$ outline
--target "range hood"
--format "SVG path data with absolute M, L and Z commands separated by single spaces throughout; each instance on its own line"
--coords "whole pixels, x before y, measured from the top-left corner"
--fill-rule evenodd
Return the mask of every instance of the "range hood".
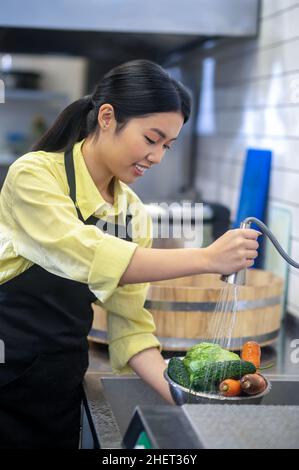
M 93 60 L 117 62 L 139 57 L 162 61 L 171 54 L 185 51 L 200 45 L 209 38 L 229 37 L 236 38 L 250 37 L 257 35 L 259 6 L 259 0 L 133 0 L 53 0 L 49 3 L 38 0 L 27 0 L 26 5 L 18 0 L 2 0 L 0 20 L 0 52 L 21 53 L 61 53 L 88 57 Z

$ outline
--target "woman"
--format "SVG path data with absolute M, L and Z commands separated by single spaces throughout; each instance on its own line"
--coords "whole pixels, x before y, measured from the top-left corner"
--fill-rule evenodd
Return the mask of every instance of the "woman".
M 92 301 L 104 305 L 108 312 L 109 350 L 113 370 L 122 373 L 132 369 L 167 400 L 172 402 L 163 374 L 165 367 L 159 343 L 153 334 L 155 329 L 151 315 L 143 306 L 148 282 L 202 273 L 231 273 L 252 265 L 256 256 L 258 232 L 250 229 L 229 231 L 205 249 L 151 249 L 150 221 L 140 200 L 128 186 L 163 158 L 165 151 L 178 136 L 190 113 L 190 96 L 182 84 L 174 80 L 157 64 L 142 59 L 126 63 L 111 70 L 94 89 L 93 93 L 69 105 L 59 116 L 54 124 L 29 153 L 16 160 L 10 168 L 1 192 L 0 209 L 1 236 L 0 325 L 1 338 L 5 344 L 5 364 L 1 364 L 0 395 L 0 446 L 13 448 L 78 447 L 81 393 L 81 384 L 88 365 L 88 349 L 87 336 L 92 324 Z M 138 225 L 147 228 L 144 234 L 138 233 Z M 117 228 L 116 233 L 110 234 L 111 227 Z

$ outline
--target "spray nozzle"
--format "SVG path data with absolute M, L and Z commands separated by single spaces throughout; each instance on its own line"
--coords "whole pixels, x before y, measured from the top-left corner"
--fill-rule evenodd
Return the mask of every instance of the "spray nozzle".
M 240 228 L 244 229 L 245 228 L 250 228 L 251 223 L 255 223 L 260 229 L 263 234 L 267 235 L 277 250 L 280 254 L 289 264 L 298 269 L 299 269 L 299 264 L 289 257 L 289 256 L 283 249 L 278 241 L 273 234 L 265 224 L 258 219 L 254 217 L 248 217 L 241 223 Z M 222 275 L 221 280 L 230 284 L 239 285 L 246 285 L 246 275 L 247 269 L 245 268 L 236 273 L 228 275 Z

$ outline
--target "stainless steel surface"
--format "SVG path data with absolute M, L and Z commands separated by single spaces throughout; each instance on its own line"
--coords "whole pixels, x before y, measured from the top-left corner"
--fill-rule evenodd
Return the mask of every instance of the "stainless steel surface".
M 139 377 L 135 376 L 114 377 L 112 376 L 103 376 L 101 379 L 104 394 L 113 411 L 116 421 L 118 424 L 121 434 L 124 435 L 131 418 L 137 405 L 164 406 L 170 406 L 161 396 L 142 381 Z
M 1 16 L 3 24 L 9 26 L 62 29 L 83 30 L 96 30 L 120 32 L 137 31 L 197 34 L 218 34 L 244 36 L 257 34 L 258 0 L 229 0 L 187 0 L 183 3 L 179 0 L 163 0 L 163 2 L 149 4 L 138 0 L 113 0 L 103 0 L 99 1 L 87 0 L 71 0 L 52 0 L 51 4 L 42 4 L 32 0 L 27 1 L 27 8 L 22 10 L 22 15 L 15 15 L 18 5 L 18 0 L 11 0 L 2 7 Z
M 84 384 L 85 402 L 85 406 L 87 410 L 87 414 L 90 420 L 90 424 L 93 430 L 94 438 L 98 447 L 105 449 L 121 448 L 122 437 L 116 420 L 110 405 L 107 400 L 104 393 L 102 382 L 100 381 L 99 374 L 88 373 L 85 377 Z
M 211 405 L 201 405 L 197 406 L 185 405 L 182 409 L 201 445 L 201 447 L 211 449 L 299 449 L 299 406 L 257 406 L 253 405 L 248 406 L 236 407 L 226 406 L 222 407 Z
M 22 15 L 15 15 L 19 7 L 19 0 L 12 0 L 1 7 L 1 24 L 7 28 L 24 28 L 30 35 L 33 31 L 48 30 L 52 35 L 48 36 L 49 48 L 51 37 L 54 41 L 53 47 L 66 49 L 72 47 L 72 41 L 59 45 L 56 37 L 62 29 L 71 32 L 74 39 L 80 32 L 96 32 L 120 34 L 125 33 L 129 34 L 136 33 L 159 34 L 161 44 L 153 42 L 153 47 L 160 47 L 168 43 L 162 33 L 170 35 L 169 49 L 175 49 L 175 42 L 171 41 L 171 36 L 185 35 L 190 37 L 209 36 L 232 36 L 240 37 L 253 36 L 257 35 L 259 0 L 253 0 L 189 0 L 182 2 L 178 0 L 163 0 L 163 2 L 141 2 L 137 0 L 113 0 L 104 0 L 98 1 L 84 0 L 54 0 L 50 3 L 27 0 L 26 9 L 22 9 Z M 118 41 L 114 40 L 109 44 L 105 40 L 97 42 L 98 56 L 106 59 L 109 54 L 112 56 L 115 50 L 117 57 L 122 49 L 125 54 L 128 42 L 123 43 L 118 35 Z M 88 53 L 90 48 L 92 52 L 96 54 L 96 48 L 94 43 L 82 41 L 80 53 L 84 50 Z M 4 37 L 3 39 L 15 49 L 23 46 L 16 40 Z M 136 48 L 135 37 L 131 37 L 131 47 Z M 143 44 L 136 43 L 138 47 Z
M 186 406 L 176 407 L 167 404 L 162 399 L 158 400 L 153 390 L 138 377 L 130 376 L 114 377 L 96 373 L 88 373 L 85 380 L 85 391 L 88 405 L 91 410 L 92 427 L 99 443 L 104 448 L 120 448 L 122 439 L 131 421 L 137 406 L 151 408 L 154 415 L 159 410 L 161 422 L 157 432 L 162 432 L 167 422 L 172 431 L 169 436 L 171 442 L 179 442 L 181 429 L 172 426 L 172 410 Z M 271 376 L 272 387 L 270 392 L 264 396 L 261 404 L 257 405 L 252 401 L 250 406 L 257 406 L 263 408 L 275 406 L 291 406 L 299 409 L 299 376 L 293 376 L 290 381 L 280 377 Z M 209 404 L 190 404 L 195 409 L 204 406 L 212 406 Z M 218 404 L 213 404 L 213 408 L 218 408 Z M 225 401 L 221 407 L 225 407 Z M 241 407 L 233 407 L 237 410 Z M 242 408 L 247 406 L 243 403 Z
M 124 447 L 128 449 L 134 449 L 141 432 L 145 432 L 150 444 L 151 449 L 196 449 L 200 448 L 200 443 L 186 415 L 180 407 L 152 406 L 137 406 L 128 428 L 124 436 Z
M 242 286 L 246 285 L 246 269 L 243 269 L 238 272 L 227 275 L 222 275 L 221 277 L 221 281 L 231 284 L 236 285 Z
M 239 271 L 240 272 L 233 273 L 229 275 L 222 275 L 220 280 L 230 284 L 242 286 L 246 285 L 246 276 L 247 272 L 246 268 Z M 250 228 L 250 222 L 248 223 L 244 221 L 240 223 L 240 229 L 245 229 Z
M 177 405 L 190 404 L 221 404 L 225 405 L 232 404 L 258 404 L 262 403 L 263 397 L 269 393 L 271 389 L 271 383 L 266 378 L 267 384 L 267 388 L 262 392 L 258 394 L 254 395 L 241 395 L 237 397 L 225 397 L 215 393 L 197 392 L 188 389 L 178 384 L 171 379 L 168 374 L 166 369 L 163 376 L 169 384 L 169 388 L 172 396 Z
M 98 446 L 105 449 L 112 448 L 121 448 L 122 439 L 128 427 L 137 405 L 163 406 L 165 408 L 172 407 L 137 376 L 125 376 L 117 377 L 107 374 L 94 373 L 88 372 L 85 377 L 84 383 L 85 403 L 85 407 L 90 418 L 90 424 Z

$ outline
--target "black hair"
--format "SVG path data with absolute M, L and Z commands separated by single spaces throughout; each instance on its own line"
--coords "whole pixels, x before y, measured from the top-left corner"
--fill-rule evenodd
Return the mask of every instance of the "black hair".
M 107 103 L 113 106 L 117 125 L 115 133 L 119 133 L 132 118 L 163 112 L 181 112 L 185 123 L 189 118 L 191 110 L 191 95 L 184 85 L 170 76 L 166 70 L 156 63 L 142 59 L 130 61 L 115 67 L 109 71 L 95 87 L 93 93 L 82 98 L 72 103 L 61 112 L 52 126 L 32 147 L 32 151 L 42 150 L 47 151 L 64 151 L 70 148 L 77 142 L 92 134 L 97 135 L 100 129 L 98 122 L 98 111 L 102 104 Z

